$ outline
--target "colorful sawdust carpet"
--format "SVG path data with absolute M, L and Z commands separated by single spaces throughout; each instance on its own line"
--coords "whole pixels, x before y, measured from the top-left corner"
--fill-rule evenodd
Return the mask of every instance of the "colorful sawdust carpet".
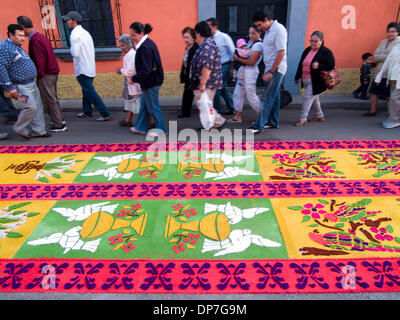
M 168 293 L 307 293 L 400 291 L 400 141 L 318 141 L 314 142 L 257 142 L 250 146 L 245 144 L 167 144 L 161 145 L 139 144 L 27 146 L 1 146 L 0 167 L 0 291 L 7 292 Z

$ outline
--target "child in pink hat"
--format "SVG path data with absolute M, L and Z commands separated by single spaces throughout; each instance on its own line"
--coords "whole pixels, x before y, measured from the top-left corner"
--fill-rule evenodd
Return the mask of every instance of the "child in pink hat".
M 236 41 L 236 47 L 235 52 L 239 57 L 243 59 L 247 59 L 249 57 L 250 53 L 250 48 L 248 48 L 246 40 L 242 38 L 241 38 Z M 240 83 L 243 82 L 244 74 L 244 68 L 240 68 L 244 65 L 239 62 L 235 62 L 234 65 L 234 79 Z

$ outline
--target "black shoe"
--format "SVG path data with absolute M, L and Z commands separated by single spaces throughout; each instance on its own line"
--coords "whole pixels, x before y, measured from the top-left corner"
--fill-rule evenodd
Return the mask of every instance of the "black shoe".
M 253 134 L 258 134 L 264 131 L 262 129 L 258 129 L 253 127 L 249 127 L 251 128 L 248 128 L 249 131 L 250 129 Z
M 366 117 L 372 116 L 376 116 L 376 112 L 367 112 L 362 115 Z
M 190 118 L 190 115 L 178 115 L 177 118 Z
M 82 118 L 92 118 L 92 115 L 90 115 L 86 114 L 82 112 L 78 114 L 77 113 L 77 117 Z
M 223 112 L 222 115 L 234 115 L 234 111 L 232 110 L 228 110 L 230 111 Z
M 65 124 L 64 124 L 60 127 L 58 127 L 54 126 L 54 125 L 49 128 L 49 131 L 54 132 L 63 132 L 67 131 L 67 128 Z
M 264 129 L 279 129 L 280 128 L 279 124 L 278 126 L 267 124 L 265 124 L 264 127 Z

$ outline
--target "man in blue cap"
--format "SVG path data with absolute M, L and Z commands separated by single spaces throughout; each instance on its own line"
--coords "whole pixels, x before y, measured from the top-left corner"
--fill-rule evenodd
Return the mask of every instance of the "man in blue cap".
M 81 25 L 83 18 L 77 11 L 70 11 L 67 15 L 63 16 L 63 20 L 67 23 L 68 27 L 71 31 L 70 39 L 71 47 L 70 49 L 73 59 L 75 74 L 77 80 L 82 88 L 83 98 L 83 112 L 79 113 L 77 116 L 81 118 L 89 118 L 93 117 L 92 103 L 101 115 L 96 121 L 106 121 L 110 119 L 110 112 L 96 91 L 93 85 L 94 77 L 96 76 L 95 55 L 94 42 L 89 32 L 84 29 Z

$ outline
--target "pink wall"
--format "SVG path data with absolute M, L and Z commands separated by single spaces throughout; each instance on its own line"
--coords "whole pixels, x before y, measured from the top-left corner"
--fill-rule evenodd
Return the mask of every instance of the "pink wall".
M 165 71 L 176 71 L 180 70 L 184 46 L 181 34 L 182 29 L 187 26 L 194 27 L 198 20 L 198 4 L 197 0 L 171 0 L 167 1 L 163 0 L 120 0 L 121 22 L 122 20 L 123 33 L 129 33 L 129 27 L 132 22 L 138 21 L 144 23 L 150 23 L 153 27 L 153 32 L 149 35 L 155 42 L 159 49 Z M 21 0 L 14 1 L 12 6 L 8 6 L 6 9 L 0 10 L 0 34 L 3 40 L 7 39 L 6 30 L 8 25 L 12 23 L 16 23 L 16 18 L 22 14 L 31 18 L 37 31 L 44 33 L 41 24 L 41 17 L 39 5 L 37 0 Z M 97 73 L 102 73 L 115 72 L 115 67 L 121 64 L 119 61 L 96 61 Z M 73 65 L 70 63 L 59 61 L 62 74 L 73 74 Z M 28 49 L 26 44 L 23 49 Z
M 396 20 L 397 12 L 400 4 L 399 0 L 310 0 L 309 9 L 308 21 L 305 46 L 309 46 L 309 38 L 312 32 L 316 30 L 323 31 L 325 38 L 325 45 L 333 51 L 338 68 L 358 68 L 361 64 L 361 55 L 366 52 L 374 53 L 381 40 L 385 38 L 387 24 Z M 342 21 L 349 12 L 342 13 L 342 7 L 351 5 L 355 10 L 355 26 L 351 19 Z M 343 23 L 351 27 L 355 27 L 355 29 L 343 29 Z

